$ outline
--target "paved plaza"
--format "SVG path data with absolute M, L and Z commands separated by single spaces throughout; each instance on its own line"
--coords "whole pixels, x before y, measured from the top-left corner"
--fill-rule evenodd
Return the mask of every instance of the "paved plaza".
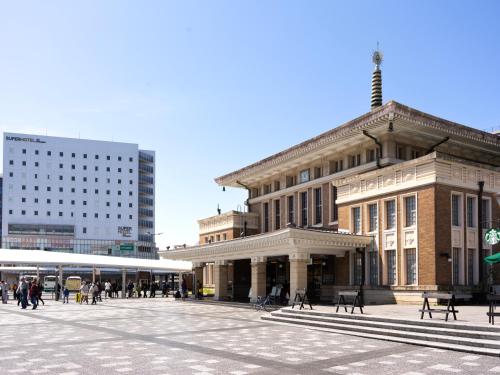
M 262 313 L 248 309 L 214 304 L 157 299 L 107 300 L 95 306 L 72 303 L 66 305 L 50 300 L 36 310 L 22 310 L 11 300 L 8 305 L 0 305 L 0 374 L 108 375 L 117 374 L 229 374 L 237 375 L 254 374 L 404 374 L 408 375 L 461 373 L 466 374 L 500 374 L 500 358 L 482 356 L 368 339 L 293 326 L 267 323 L 259 319 Z

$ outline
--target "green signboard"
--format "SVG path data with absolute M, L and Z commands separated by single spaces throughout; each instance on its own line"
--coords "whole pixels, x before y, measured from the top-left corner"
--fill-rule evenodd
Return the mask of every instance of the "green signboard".
M 499 229 L 492 228 L 485 232 L 485 241 L 490 245 L 494 245 L 500 242 L 500 229 Z
M 126 243 L 122 244 L 120 244 L 120 251 L 134 251 L 134 244 Z

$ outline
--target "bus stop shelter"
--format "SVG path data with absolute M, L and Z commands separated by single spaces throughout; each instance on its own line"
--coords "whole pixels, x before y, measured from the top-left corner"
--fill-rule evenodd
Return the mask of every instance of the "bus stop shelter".
M 74 266 L 98 268 L 112 268 L 122 270 L 122 299 L 125 295 L 126 283 L 126 272 L 130 269 L 134 270 L 161 271 L 171 273 L 191 272 L 192 268 L 192 263 L 188 261 L 184 261 L 163 259 L 157 260 L 134 258 L 129 258 L 97 255 L 77 254 L 72 253 L 54 252 L 38 250 L 15 250 L 2 248 L 0 251 L 0 264 L 4 265 L 1 269 L 14 269 L 20 265 L 19 269 L 26 269 L 28 266 L 37 268 L 41 266 L 44 267 L 57 267 L 59 271 L 59 277 L 62 283 L 63 277 L 63 271 L 64 267 Z M 5 265 L 11 265 L 15 267 L 5 267 Z

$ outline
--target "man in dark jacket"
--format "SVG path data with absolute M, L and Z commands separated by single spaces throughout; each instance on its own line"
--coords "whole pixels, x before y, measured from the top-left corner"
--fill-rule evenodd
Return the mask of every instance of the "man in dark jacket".
M 37 283 L 35 282 L 37 281 L 33 281 L 31 285 L 30 291 L 29 293 L 32 305 L 33 306 L 32 309 L 36 309 L 38 305 L 38 296 L 39 292 Z

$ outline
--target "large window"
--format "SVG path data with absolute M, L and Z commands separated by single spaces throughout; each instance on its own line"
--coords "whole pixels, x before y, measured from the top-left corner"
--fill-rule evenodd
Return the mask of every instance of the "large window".
M 490 204 L 490 200 L 488 199 L 482 199 L 482 217 L 481 219 L 482 223 L 481 227 L 485 229 L 491 227 Z
M 352 210 L 352 221 L 353 233 L 357 233 L 355 234 L 361 233 L 361 222 L 360 207 L 353 207 Z
M 456 194 L 452 194 L 451 204 L 452 206 L 452 225 L 455 226 L 460 226 L 461 224 L 460 216 L 461 208 L 461 196 Z
M 373 250 L 369 252 L 369 259 L 370 279 L 370 285 L 374 286 L 378 285 L 378 252 Z
M 460 265 L 461 261 L 460 256 L 461 252 L 461 248 L 453 247 L 452 252 L 452 263 L 453 271 L 452 269 L 453 275 L 453 285 L 459 285 L 460 281 L 460 276 L 459 278 L 460 272 Z
M 269 230 L 269 205 L 268 203 L 264 203 L 264 208 L 263 206 L 264 214 L 264 229 L 263 227 L 264 232 L 268 232 Z
M 368 205 L 369 217 L 369 232 L 373 232 L 377 230 L 378 226 L 378 213 L 377 204 L 370 204 Z
M 386 229 L 391 230 L 389 229 L 394 229 L 396 225 L 396 217 L 395 200 L 390 200 L 385 202 L 386 210 Z
M 468 249 L 467 266 L 467 282 L 469 286 L 473 286 L 474 284 L 474 272 L 475 266 L 474 268 L 475 253 L 476 249 Z
M 386 256 L 387 274 L 387 281 L 388 285 L 395 285 L 396 283 L 396 250 L 386 250 L 385 252 Z
M 410 227 L 415 225 L 416 223 L 416 197 L 414 196 L 409 196 L 404 198 L 405 206 L 405 227 Z
M 476 226 L 476 222 L 475 224 L 476 218 L 475 212 L 476 210 L 476 198 L 474 197 L 467 197 L 467 227 L 471 228 L 475 228 Z
M 315 212 L 315 217 L 314 224 L 321 224 L 322 222 L 322 193 L 321 188 L 317 188 L 315 189 L 314 190 Z
M 281 223 L 280 203 L 280 200 L 276 200 L 274 201 L 275 217 L 275 229 L 278 230 L 280 229 Z
M 417 267 L 416 256 L 416 249 L 407 249 L 405 250 L 406 260 L 406 283 L 409 285 L 417 284 L 417 275 L 416 271 Z
M 362 285 L 362 261 L 363 253 L 357 252 L 354 253 L 353 262 L 353 284 L 356 285 Z
M 306 227 L 308 224 L 308 219 L 307 215 L 308 211 L 307 198 L 307 192 L 301 192 L 300 194 L 301 208 L 300 206 L 301 212 L 301 226 Z
M 331 203 L 331 221 L 333 222 L 338 220 L 338 208 L 336 203 L 337 195 L 337 188 L 334 186 L 332 186 L 331 189 L 331 197 L 330 195 Z
M 294 202 L 294 196 L 288 196 L 288 223 L 293 224 L 291 223 L 295 223 L 295 219 Z

